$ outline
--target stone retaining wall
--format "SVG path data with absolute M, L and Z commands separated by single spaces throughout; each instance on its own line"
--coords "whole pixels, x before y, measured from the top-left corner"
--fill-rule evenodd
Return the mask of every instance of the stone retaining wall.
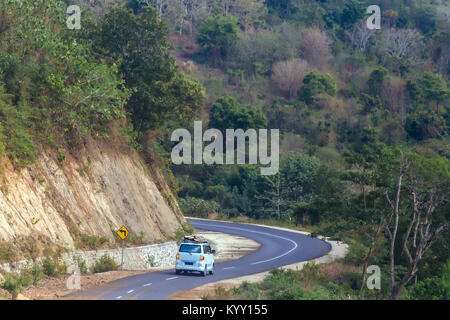
M 163 269 L 175 267 L 175 256 L 178 249 L 177 241 L 172 241 L 159 244 L 155 244 L 129 248 L 125 248 L 124 253 L 124 270 L 142 270 Z M 116 249 L 100 250 L 71 252 L 62 254 L 61 259 L 66 265 L 69 271 L 71 266 L 78 266 L 77 261 L 85 261 L 88 268 L 91 268 L 102 256 L 106 254 L 112 258 L 119 265 L 121 264 L 122 254 L 122 248 Z M 34 261 L 28 260 L 22 260 L 16 262 L 0 264 L 0 270 L 7 272 L 18 272 L 23 269 L 31 267 Z M 36 258 L 35 263 L 41 264 L 44 258 Z

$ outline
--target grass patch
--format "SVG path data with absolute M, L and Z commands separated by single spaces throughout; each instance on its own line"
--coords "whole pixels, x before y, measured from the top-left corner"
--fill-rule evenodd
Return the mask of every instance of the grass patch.
M 13 249 L 12 245 L 8 244 L 0 244 L 0 263 L 13 262 L 16 256 L 16 255 Z
M 127 237 L 126 241 L 128 244 L 137 245 L 142 245 L 146 243 L 145 236 L 146 235 L 142 232 L 138 233 L 140 234 L 131 234 Z
M 90 236 L 84 233 L 77 237 L 76 242 L 76 247 L 79 249 L 96 250 L 109 243 L 109 241 L 106 237 L 102 236 Z

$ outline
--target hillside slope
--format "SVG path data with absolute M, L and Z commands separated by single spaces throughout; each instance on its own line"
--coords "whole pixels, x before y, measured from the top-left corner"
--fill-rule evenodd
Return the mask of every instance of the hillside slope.
M 49 153 L 41 153 L 35 164 L 19 171 L 13 170 L 10 164 L 2 175 L 2 187 L 0 193 L 0 242 L 8 242 L 19 248 L 27 243 L 34 242 L 43 246 L 52 245 L 74 248 L 77 240 L 81 235 L 102 236 L 113 240 L 115 230 L 125 224 L 134 235 L 143 232 L 146 241 L 164 240 L 173 235 L 184 219 L 177 209 L 171 209 L 156 185 L 164 186 L 164 180 L 158 178 L 158 172 L 150 173 L 140 161 L 139 155 L 132 153 L 125 154 L 116 149 L 109 143 L 90 140 L 85 147 L 74 155 L 67 154 L 65 160 L 61 162 Z

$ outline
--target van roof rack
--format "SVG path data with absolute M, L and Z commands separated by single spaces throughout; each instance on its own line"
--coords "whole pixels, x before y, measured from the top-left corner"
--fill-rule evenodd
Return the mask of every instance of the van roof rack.
M 184 242 L 199 243 L 207 243 L 207 240 L 205 238 L 194 235 L 189 235 L 184 237 Z

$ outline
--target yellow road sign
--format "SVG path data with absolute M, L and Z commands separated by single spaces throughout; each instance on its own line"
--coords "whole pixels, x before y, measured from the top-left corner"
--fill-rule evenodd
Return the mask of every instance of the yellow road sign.
M 128 229 L 124 226 L 123 226 L 115 233 L 117 233 L 119 237 L 123 240 L 127 237 L 128 237 L 129 233 Z

